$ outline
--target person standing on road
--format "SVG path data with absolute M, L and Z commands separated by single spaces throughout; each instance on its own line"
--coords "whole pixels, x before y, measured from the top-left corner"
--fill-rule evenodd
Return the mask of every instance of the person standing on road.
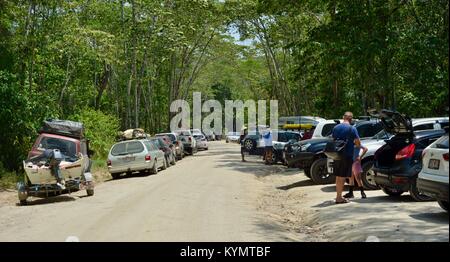
M 267 165 L 271 165 L 272 163 L 273 144 L 272 139 L 273 141 L 272 131 L 269 129 L 267 129 L 263 136 L 265 148 L 264 154 L 265 164 Z
M 363 170 L 361 164 L 361 160 L 368 150 L 367 148 L 361 145 L 362 146 L 355 146 L 353 160 L 352 172 L 352 176 L 350 179 L 349 184 L 350 184 L 348 193 L 344 195 L 344 198 L 353 198 L 354 196 L 353 192 L 354 188 L 355 179 L 356 181 L 361 193 L 361 197 L 364 199 L 366 198 L 366 194 L 365 194 L 362 182 L 361 176 L 363 172 Z M 361 151 L 362 149 L 362 153 L 361 155 Z
M 350 202 L 341 196 L 344 188 L 345 182 L 346 179 L 352 177 L 352 169 L 355 146 L 360 147 L 361 143 L 356 128 L 351 125 L 353 118 L 352 112 L 345 112 L 343 119 L 343 123 L 336 125 L 333 129 L 332 133 L 332 137 L 336 140 L 341 140 L 346 141 L 343 158 L 344 159 L 338 160 L 334 163 L 334 174 L 336 177 L 336 194 L 337 192 L 335 203 L 337 204 L 346 203 Z
M 241 146 L 241 152 L 242 162 L 246 162 L 245 157 L 245 149 L 244 140 L 247 135 L 247 133 L 248 133 L 246 128 L 244 128 L 243 131 L 242 130 L 239 138 L 239 142 Z

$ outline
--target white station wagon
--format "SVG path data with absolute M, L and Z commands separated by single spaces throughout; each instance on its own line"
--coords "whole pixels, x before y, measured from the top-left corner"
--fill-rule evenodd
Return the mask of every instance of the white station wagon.
M 165 170 L 167 166 L 164 156 L 164 152 L 155 147 L 148 139 L 137 139 L 135 140 L 131 140 L 119 142 L 112 146 L 108 156 L 107 165 L 113 179 L 119 178 L 121 174 L 125 173 L 130 174 L 134 172 L 140 172 L 142 173 L 149 172 L 155 175 L 159 169 Z

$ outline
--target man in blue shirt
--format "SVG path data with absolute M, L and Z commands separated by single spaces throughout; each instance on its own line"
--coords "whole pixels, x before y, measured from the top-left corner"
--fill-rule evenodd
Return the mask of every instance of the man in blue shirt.
M 335 140 L 340 140 L 347 141 L 344 150 L 344 159 L 334 162 L 333 172 L 336 177 L 336 190 L 337 194 L 336 199 L 336 204 L 348 203 L 348 200 L 342 197 L 342 193 L 344 188 L 346 178 L 350 178 L 352 175 L 352 168 L 354 151 L 355 145 L 359 147 L 361 144 L 359 137 L 358 132 L 351 124 L 353 117 L 352 112 L 346 112 L 343 117 L 343 122 L 335 126 L 333 130 L 332 135 Z

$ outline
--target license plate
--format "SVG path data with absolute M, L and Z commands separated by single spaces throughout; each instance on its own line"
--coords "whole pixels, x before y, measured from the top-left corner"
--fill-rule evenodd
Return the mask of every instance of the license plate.
M 440 165 L 440 160 L 436 159 L 430 159 L 428 167 L 429 169 L 433 169 L 438 170 Z
M 126 157 L 122 159 L 124 160 L 122 161 L 126 162 L 130 162 L 135 160 L 135 157 Z

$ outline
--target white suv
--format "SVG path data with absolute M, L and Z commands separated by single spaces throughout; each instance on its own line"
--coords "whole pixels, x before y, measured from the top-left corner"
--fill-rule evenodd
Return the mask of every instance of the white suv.
M 422 156 L 423 166 L 421 171 L 419 174 L 417 182 L 417 186 L 420 192 L 430 196 L 436 198 L 441 207 L 448 212 L 449 202 L 449 137 L 448 132 L 446 134 L 426 148 L 423 152 L 423 158 Z

